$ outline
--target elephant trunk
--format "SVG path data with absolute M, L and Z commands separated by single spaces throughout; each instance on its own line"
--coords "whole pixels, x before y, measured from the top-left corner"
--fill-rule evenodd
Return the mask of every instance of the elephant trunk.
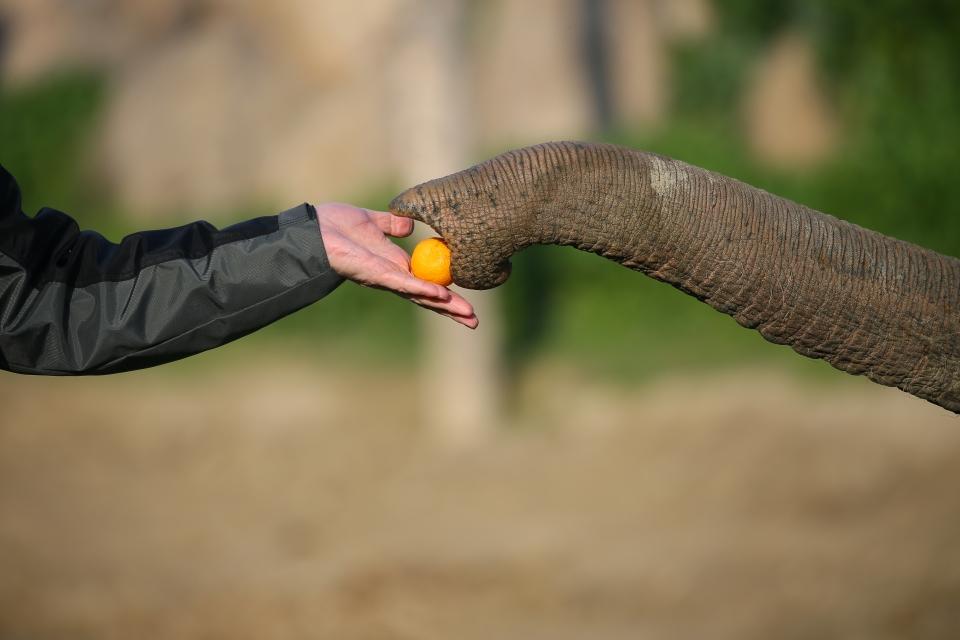
M 960 261 L 848 223 L 724 176 L 668 158 L 609 145 L 550 143 L 506 153 L 459 173 L 415 187 L 394 199 L 391 210 L 431 224 L 447 241 L 452 249 L 454 281 L 467 288 L 490 288 L 507 280 L 511 254 L 531 244 L 567 244 L 608 258 L 671 285 L 734 317 L 739 324 L 759 331 L 770 342 L 789 345 L 804 356 L 824 359 L 837 368 L 906 391 L 960 414 Z

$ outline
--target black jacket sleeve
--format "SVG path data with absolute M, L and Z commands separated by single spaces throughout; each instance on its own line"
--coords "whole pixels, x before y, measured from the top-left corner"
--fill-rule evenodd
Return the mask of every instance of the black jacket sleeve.
M 115 245 L 94 232 L 80 231 L 75 221 L 60 211 L 44 208 L 33 219 L 22 213 L 20 191 L 13 177 L 0 166 L 0 369 L 23 373 L 53 375 L 102 374 L 149 367 L 211 349 L 249 333 L 323 297 L 337 287 L 343 279 L 329 267 L 314 209 L 306 203 L 275 216 L 258 218 L 219 230 L 203 221 L 171 229 L 131 234 Z

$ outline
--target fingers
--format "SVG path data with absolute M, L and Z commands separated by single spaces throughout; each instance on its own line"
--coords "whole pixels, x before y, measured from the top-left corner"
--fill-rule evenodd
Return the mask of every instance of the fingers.
M 438 300 L 427 298 L 412 296 L 406 296 L 412 301 L 420 306 L 431 310 L 439 314 L 449 318 L 472 329 L 476 328 L 478 324 L 478 320 L 471 304 L 456 293 L 450 292 L 451 296 L 449 300 Z
M 412 276 L 399 272 L 391 271 L 369 283 L 373 286 L 390 290 L 420 306 L 451 319 L 471 329 L 475 329 L 479 323 L 471 304 L 460 296 L 442 286 L 420 280 Z
M 456 316 L 449 314 L 441 312 L 436 312 L 440 315 L 444 316 L 470 329 L 476 329 L 479 323 L 478 319 L 474 316 L 467 318 Z
M 451 291 L 440 285 L 419 279 L 408 273 L 394 270 L 382 272 L 375 280 L 371 280 L 370 285 L 386 288 L 404 296 L 426 298 L 445 302 L 451 300 L 454 295 Z
M 368 209 L 367 212 L 370 218 L 383 233 L 395 237 L 404 237 L 408 236 L 412 233 L 414 226 L 414 222 L 412 219 L 396 216 L 388 212 L 377 211 Z
M 461 299 L 462 303 L 466 303 L 466 308 L 470 310 L 465 313 L 461 313 L 462 309 L 451 309 L 450 303 L 439 303 L 428 299 L 409 297 L 411 301 L 420 306 L 450 319 L 471 329 L 475 329 L 478 326 L 479 322 L 469 303 Z
M 418 297 L 413 300 L 418 303 L 436 310 L 443 311 L 459 317 L 474 317 L 474 310 L 471 304 L 457 294 L 451 292 L 451 297 L 447 300 L 440 300 Z
M 472 306 L 466 299 L 443 286 L 421 280 L 405 272 L 391 270 L 381 274 L 371 285 L 390 290 L 404 297 L 421 306 L 451 319 L 472 329 L 478 325 L 478 320 Z
M 357 245 L 349 245 L 356 250 L 350 253 L 351 259 L 342 273 L 361 284 L 372 287 L 388 290 L 408 299 L 421 306 L 453 320 L 473 330 L 478 326 L 478 320 L 471 304 L 461 296 L 440 285 L 417 278 L 409 272 L 409 258 L 404 250 L 382 236 L 377 244 L 386 245 L 373 250 L 378 251 L 374 253 Z
M 445 314 L 461 318 L 472 318 L 476 316 L 471 305 L 462 300 L 441 301 L 433 299 L 413 296 L 405 296 L 417 304 L 426 308 Z

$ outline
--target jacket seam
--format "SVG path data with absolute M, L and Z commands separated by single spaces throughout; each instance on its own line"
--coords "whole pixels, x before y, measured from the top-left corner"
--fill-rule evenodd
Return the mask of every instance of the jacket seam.
M 202 324 L 144 348 L 129 353 L 91 369 L 80 369 L 94 374 L 113 367 L 131 358 L 152 350 L 161 348 L 169 343 L 202 330 L 210 325 L 221 321 L 228 320 L 256 308 L 270 303 L 277 299 L 299 290 L 311 284 L 320 279 L 334 275 L 338 285 L 344 279 L 329 268 L 322 273 L 312 277 L 295 286 L 226 315 L 217 316 Z M 57 373 L 64 374 L 75 374 L 78 370 L 64 369 L 24 367 L 13 362 L 8 363 L 16 366 L 19 372 L 31 374 Z

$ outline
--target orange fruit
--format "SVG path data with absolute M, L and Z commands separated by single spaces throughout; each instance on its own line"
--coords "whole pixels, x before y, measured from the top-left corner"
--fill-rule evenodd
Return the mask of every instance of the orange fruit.
M 440 238 L 427 238 L 418 243 L 414 249 L 411 258 L 411 265 L 412 273 L 418 278 L 444 286 L 451 285 L 452 277 L 450 268 L 451 262 L 451 252 L 446 243 Z

